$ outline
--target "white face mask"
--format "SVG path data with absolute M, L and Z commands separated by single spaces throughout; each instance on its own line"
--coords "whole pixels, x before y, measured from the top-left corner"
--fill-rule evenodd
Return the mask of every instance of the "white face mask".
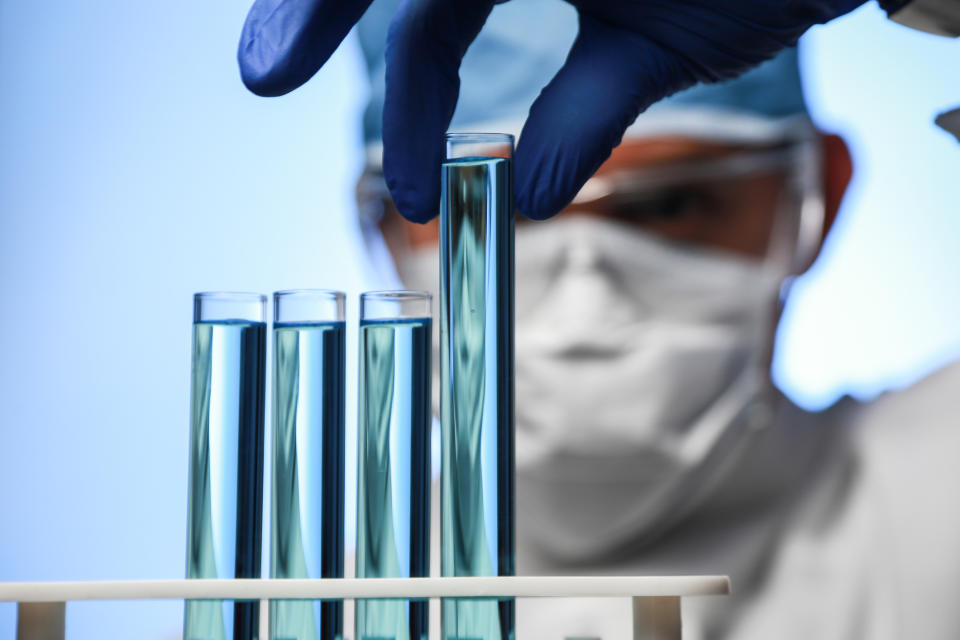
M 564 216 L 549 223 L 518 226 L 516 237 L 516 443 L 518 532 L 552 555 L 571 561 L 592 558 L 655 535 L 695 507 L 731 461 L 750 424 L 744 415 L 766 387 L 769 352 L 782 273 L 773 275 L 758 262 L 710 251 L 676 247 L 622 224 L 585 216 Z M 436 250 L 409 257 L 399 267 L 406 286 L 435 291 L 438 272 Z

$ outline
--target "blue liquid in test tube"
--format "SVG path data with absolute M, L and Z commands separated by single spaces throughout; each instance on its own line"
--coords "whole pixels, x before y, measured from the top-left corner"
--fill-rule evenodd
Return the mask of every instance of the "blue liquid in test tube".
M 194 304 L 186 578 L 260 578 L 262 506 L 265 350 L 265 297 L 258 294 L 206 293 L 195 295 Z M 258 603 L 211 600 L 188 600 L 185 604 L 183 637 L 187 640 L 249 640 L 258 636 Z
M 412 292 L 371 292 L 363 295 L 361 301 L 358 447 L 357 574 L 358 578 L 424 577 L 429 575 L 429 528 L 431 389 L 431 338 L 430 295 Z M 380 600 L 357 600 L 356 619 L 356 640 L 426 640 L 428 633 L 428 601 Z
M 270 574 L 272 578 L 343 578 L 344 556 L 344 489 L 345 329 L 344 318 L 345 296 L 341 292 L 303 290 L 275 293 L 272 511 Z M 343 604 L 337 601 L 275 600 L 270 603 L 270 637 L 274 640 L 337 640 L 342 636 Z
M 441 495 L 441 567 L 443 576 L 499 576 L 514 575 L 514 331 L 512 159 L 513 136 L 494 134 L 448 134 L 447 157 L 442 166 L 440 234 L 441 408 L 442 464 Z M 442 606 L 442 640 L 511 640 L 514 635 L 514 600 L 444 599 Z

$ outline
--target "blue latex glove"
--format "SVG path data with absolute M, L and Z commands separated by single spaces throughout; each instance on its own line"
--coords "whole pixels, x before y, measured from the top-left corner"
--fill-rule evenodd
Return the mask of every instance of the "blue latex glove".
M 536 220 L 554 215 L 571 201 L 585 181 L 598 169 L 638 114 L 656 101 L 698 82 L 709 82 L 734 77 L 790 46 L 812 25 L 828 21 L 859 6 L 865 0 L 569 0 L 578 9 L 581 29 L 564 65 L 532 105 L 515 156 L 517 209 Z M 411 221 L 424 222 L 437 215 L 443 138 L 453 114 L 459 90 L 458 68 L 465 52 L 482 27 L 495 2 L 491 0 L 405 0 L 390 25 L 386 50 L 386 88 L 383 129 L 385 178 L 399 211 Z M 372 0 L 256 0 L 243 27 L 238 56 L 243 82 L 255 93 L 269 97 L 287 93 L 307 81 L 326 61 Z

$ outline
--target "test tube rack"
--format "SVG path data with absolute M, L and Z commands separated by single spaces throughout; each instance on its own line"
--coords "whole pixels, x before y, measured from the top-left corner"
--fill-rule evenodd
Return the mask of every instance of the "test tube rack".
M 726 595 L 730 593 L 730 582 L 727 576 L 515 577 L 370 578 L 318 579 L 201 579 L 58 582 L 0 582 L 0 601 L 18 602 L 17 640 L 64 640 L 66 602 L 85 600 L 225 599 L 260 602 L 260 638 L 267 639 L 269 599 L 305 599 L 328 600 L 376 598 L 423 599 L 454 597 L 513 598 L 547 597 L 556 598 L 628 598 L 632 600 L 634 640 L 682 640 L 681 599 L 685 597 Z

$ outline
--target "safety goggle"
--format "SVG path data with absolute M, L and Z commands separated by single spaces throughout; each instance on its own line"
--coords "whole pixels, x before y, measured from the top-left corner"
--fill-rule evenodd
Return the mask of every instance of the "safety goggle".
M 755 177 L 774 174 L 782 178 L 783 187 L 774 204 L 773 219 L 764 263 L 785 275 L 802 271 L 814 256 L 823 233 L 824 217 L 820 164 L 819 140 L 811 129 L 775 146 L 731 151 L 717 156 L 639 168 L 630 168 L 596 175 L 587 181 L 565 211 L 569 212 L 614 211 L 618 219 L 640 226 L 653 222 L 668 221 L 694 209 L 705 216 L 732 192 L 749 198 L 749 181 Z
M 737 150 L 713 157 L 640 168 L 615 171 L 595 176 L 588 180 L 565 211 L 587 211 L 600 207 L 615 207 L 638 220 L 646 215 L 670 216 L 671 212 L 687 206 L 709 207 L 710 189 L 736 189 L 743 179 L 776 172 L 784 177 L 784 187 L 775 206 L 774 219 L 764 263 L 786 275 L 802 271 L 814 257 L 823 232 L 824 208 L 821 181 L 819 140 L 811 127 L 786 141 L 768 147 Z M 359 221 L 365 237 L 379 236 L 379 226 L 390 206 L 390 196 L 381 173 L 368 171 L 361 176 L 357 188 Z

